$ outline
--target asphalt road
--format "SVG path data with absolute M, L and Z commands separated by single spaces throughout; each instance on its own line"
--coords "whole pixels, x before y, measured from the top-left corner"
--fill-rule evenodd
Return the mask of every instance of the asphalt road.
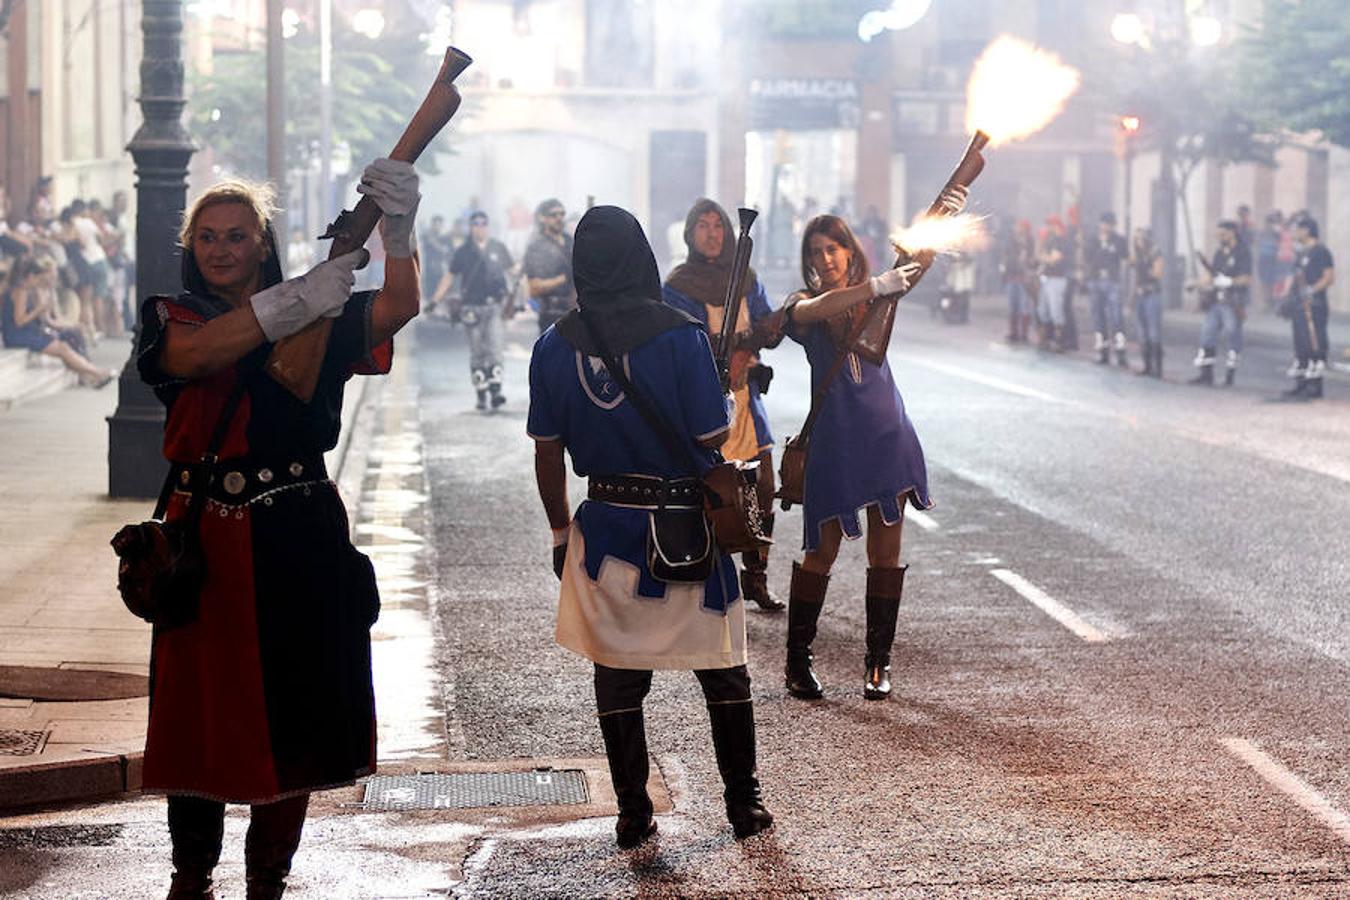
M 860 542 L 847 544 L 836 567 L 815 651 L 827 698 L 809 703 L 786 697 L 781 682 L 783 615 L 748 616 L 765 799 L 779 821 L 773 832 L 737 844 L 724 820 L 701 696 L 691 675 L 659 674 L 648 707 L 649 743 L 674 802 L 655 843 L 630 854 L 614 850 L 611 818 L 563 820 L 355 813 L 323 800 L 293 876 L 294 897 L 722 897 L 1338 897 L 1350 895 L 1350 726 L 1350 581 L 1346 567 L 1350 503 L 1350 379 L 1335 377 L 1322 404 L 1270 404 L 1289 354 L 1277 331 L 1251 337 L 1243 375 L 1233 390 L 1186 387 L 1189 318 L 1172 326 L 1168 383 L 1000 343 L 1003 324 L 995 306 L 965 326 L 945 326 L 910 306 L 901 315 L 890 361 L 926 450 L 936 509 L 906 523 L 904 561 L 911 565 L 894 658 L 895 697 L 883 704 L 862 700 L 864 553 Z M 509 332 L 507 406 L 495 415 L 473 411 L 463 335 L 441 322 L 418 324 L 415 372 L 384 427 L 420 431 L 420 445 L 404 447 L 420 512 L 398 520 L 424 542 L 429 599 L 402 612 L 424 611 L 431 655 L 430 745 L 453 763 L 598 757 L 603 751 L 594 718 L 589 665 L 552 644 L 556 588 L 524 430 L 525 374 L 533 323 L 515 323 Z M 0 824 L 0 858 L 38 874 L 0 882 L 14 896 L 151 896 L 166 854 L 158 807 L 150 800 L 82 807 Z M 788 343 L 767 355 L 778 374 L 767 402 L 780 441 L 802 421 L 808 400 L 803 354 Z M 781 515 L 770 584 L 784 598 L 802 526 L 798 510 Z M 44 831 L 103 822 L 112 834 Z M 242 820 L 233 817 L 227 859 L 237 856 Z M 64 894 L 35 893 L 35 885 L 72 884 Z M 238 884 L 238 861 L 223 869 L 227 885 Z
M 1335 896 L 1350 892 L 1350 778 L 1342 766 L 1350 740 L 1344 698 L 1350 685 L 1346 535 L 1350 405 L 1335 397 L 1320 405 L 1270 404 L 1289 354 L 1278 338 L 1254 339 L 1238 388 L 1209 390 L 1142 379 L 1086 361 L 1003 347 L 996 310 L 963 327 L 944 326 L 912 307 L 900 319 L 891 361 L 927 451 L 936 506 L 924 528 L 907 525 L 905 558 L 912 566 L 896 648 L 897 695 L 885 705 L 862 701 L 862 545 L 848 545 L 837 566 L 816 650 L 828 697 L 817 704 L 788 699 L 781 686 L 782 616 L 749 617 L 765 793 L 780 822 L 773 834 L 737 845 L 726 832 L 699 694 L 688 675 L 660 676 L 649 707 L 652 753 L 669 757 L 682 794 L 654 849 L 616 855 L 604 829 L 497 840 L 468 870 L 464 890 L 486 894 L 694 895 Z M 448 702 L 471 757 L 599 755 L 587 666 L 550 644 L 552 601 L 546 534 L 533 489 L 518 386 L 504 414 L 483 419 L 466 411 L 465 366 L 455 338 L 433 326 L 423 331 L 422 404 L 439 555 L 464 564 L 441 570 L 447 594 L 463 598 L 440 609 L 455 690 Z M 802 420 L 808 399 L 801 351 L 787 344 L 769 356 L 779 375 L 767 401 L 780 439 Z M 782 516 L 770 581 L 784 595 L 801 521 L 797 512 Z M 512 350 L 510 379 L 519 386 L 530 334 L 520 330 Z M 1183 320 L 1169 356 L 1190 359 Z

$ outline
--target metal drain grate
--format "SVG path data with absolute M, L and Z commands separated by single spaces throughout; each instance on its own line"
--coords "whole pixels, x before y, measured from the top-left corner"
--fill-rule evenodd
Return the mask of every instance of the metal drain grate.
M 36 754 L 40 750 L 46 735 L 46 731 L 16 730 L 0 729 L 0 755 L 11 756 L 24 756 Z
M 549 770 L 521 772 L 455 773 L 436 773 L 409 775 L 372 776 L 366 783 L 363 806 L 370 810 L 414 810 L 582 804 L 589 801 L 584 773 L 580 770 Z

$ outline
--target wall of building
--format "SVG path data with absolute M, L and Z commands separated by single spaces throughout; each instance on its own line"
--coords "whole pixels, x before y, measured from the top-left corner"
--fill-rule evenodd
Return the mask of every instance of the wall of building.
M 57 202 L 63 204 L 76 197 L 96 197 L 107 202 L 115 190 L 129 190 L 134 175 L 131 159 L 124 151 L 140 118 L 135 101 L 140 54 L 139 7 L 127 3 L 111 4 L 97 0 L 46 0 L 42 5 L 40 64 L 42 93 L 41 114 L 42 142 L 41 173 L 54 176 Z

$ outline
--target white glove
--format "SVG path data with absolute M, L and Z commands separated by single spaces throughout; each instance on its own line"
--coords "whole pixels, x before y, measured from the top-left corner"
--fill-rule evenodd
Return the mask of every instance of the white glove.
M 411 163 L 395 161 L 387 158 L 379 158 L 366 167 L 357 188 L 357 192 L 371 197 L 384 215 L 379 226 L 384 247 L 389 257 L 406 258 L 412 256 L 415 241 L 414 218 L 420 199 L 418 174 Z
M 953 216 L 957 215 L 965 209 L 969 192 L 967 187 L 959 185 L 954 185 L 945 189 L 941 194 L 938 201 L 945 215 Z
M 331 260 L 322 262 L 303 275 L 293 278 L 253 295 L 249 302 L 268 341 L 275 342 L 299 331 L 320 317 L 337 317 L 350 296 L 354 280 L 354 270 L 365 265 L 370 255 L 363 247 Z
M 904 293 L 921 270 L 921 266 L 916 262 L 910 261 L 898 267 L 887 270 L 880 274 L 871 278 L 870 282 L 874 296 L 885 296 Z
M 1214 287 L 1220 289 L 1226 289 L 1232 286 L 1234 282 L 1230 276 L 1220 274 L 1213 277 L 1212 282 Z

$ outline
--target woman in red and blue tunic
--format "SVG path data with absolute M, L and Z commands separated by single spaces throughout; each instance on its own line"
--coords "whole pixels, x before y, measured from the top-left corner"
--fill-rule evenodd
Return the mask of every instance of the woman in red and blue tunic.
M 906 568 L 899 565 L 905 504 L 924 509 L 931 507 L 924 454 L 887 361 L 872 365 L 847 347 L 847 338 L 873 299 L 903 292 L 919 269 L 912 263 L 869 278 L 868 261 L 850 227 L 839 217 L 824 215 L 811 220 L 803 233 L 801 267 L 806 288 L 789 296 L 783 311 L 785 333 L 805 348 L 812 375 L 812 390 L 816 391 L 840 353 L 847 353 L 844 364 L 826 392 L 810 443 L 804 478 L 804 558 L 794 565 L 790 588 L 785 683 L 790 694 L 807 700 L 822 697 L 822 687 L 812 668 L 811 646 L 831 573 L 842 539 L 863 538 L 865 516 L 867 545 L 865 699 L 884 699 L 890 695 L 890 657 Z M 943 203 L 952 214 L 964 206 L 964 188 L 944 193 Z
M 151 705 L 144 764 L 144 790 L 166 794 L 175 872 L 169 898 L 211 897 L 211 874 L 220 856 L 225 803 L 249 803 L 253 809 L 245 850 L 249 899 L 281 897 L 313 790 L 345 785 L 374 770 L 376 755 L 369 630 L 380 611 L 372 563 L 350 543 L 347 514 L 322 456 L 337 444 L 344 385 L 353 375 L 389 372 L 393 335 L 417 313 L 420 299 L 410 236 L 418 198 L 416 173 L 409 164 L 380 160 L 366 169 L 360 190 L 372 196 L 383 210 L 382 234 L 388 258 L 380 291 L 350 292 L 363 249 L 321 264 L 299 277 L 283 282 L 265 188 L 234 181 L 207 190 L 186 215 L 182 233 L 184 294 L 149 298 L 143 306 L 138 361 L 140 374 L 167 407 L 164 449 L 174 490 L 165 517 L 182 517 L 217 420 L 237 389 L 241 392 L 215 463 L 201 488 L 205 501 L 199 531 L 208 571 L 195 618 L 186 624 L 154 630 L 151 664 Z M 334 322 L 314 397 L 305 404 L 268 375 L 263 366 L 275 344 L 323 315 Z

